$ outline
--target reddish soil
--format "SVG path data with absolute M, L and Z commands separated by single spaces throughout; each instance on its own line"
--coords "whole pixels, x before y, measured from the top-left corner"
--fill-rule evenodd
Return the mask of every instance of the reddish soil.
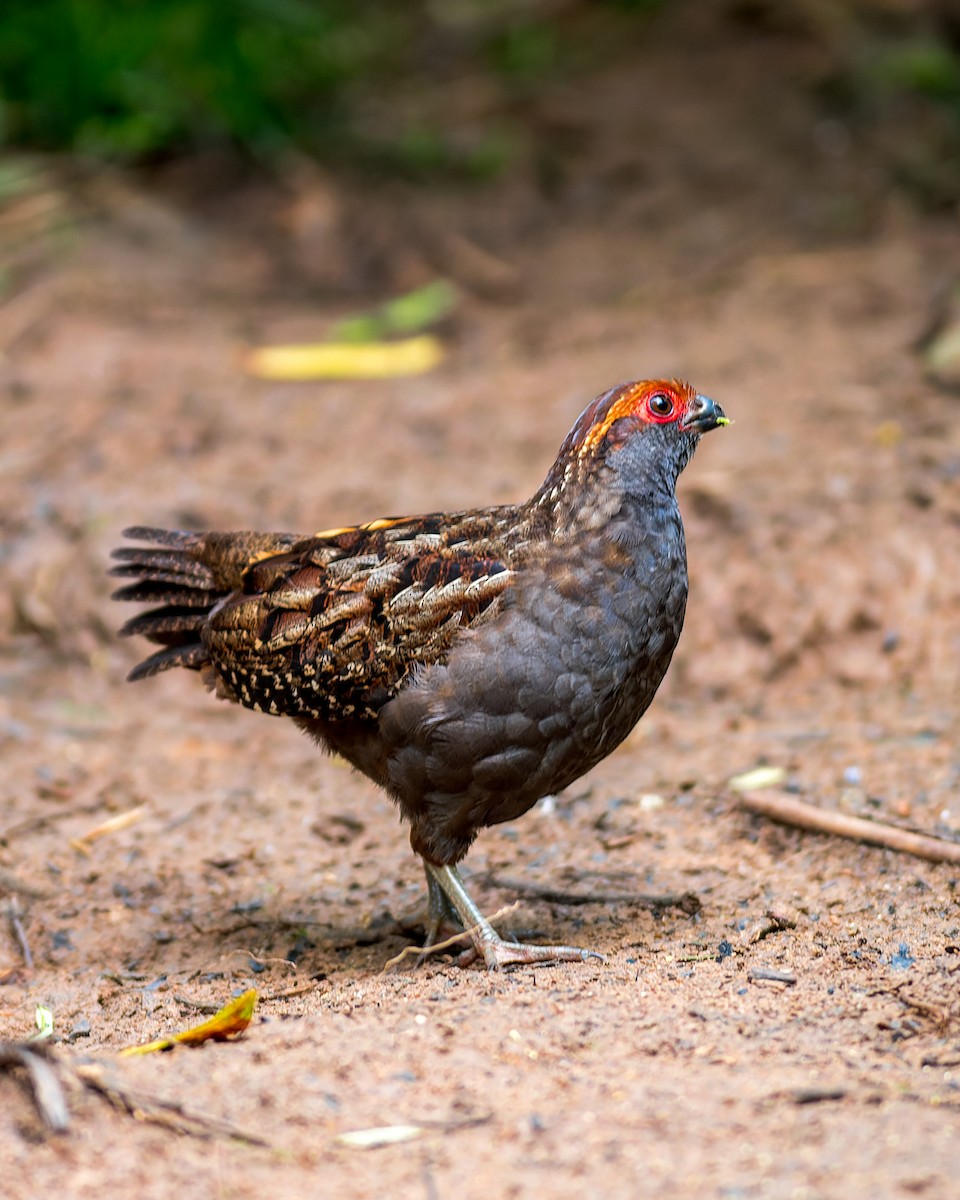
M 31 282 L 0 309 L 3 430 L 0 484 L 0 868 L 44 892 L 0 923 L 0 1037 L 27 1038 L 39 1004 L 53 1012 L 61 1059 L 92 1058 L 129 1086 L 232 1122 L 266 1141 L 202 1140 L 118 1111 L 88 1091 L 72 1092 L 70 1130 L 46 1135 L 20 1076 L 0 1074 L 0 1146 L 6 1195 L 490 1197 L 941 1197 L 956 1187 L 960 1117 L 960 868 L 784 828 L 743 813 L 727 780 L 761 763 L 784 769 L 786 788 L 815 804 L 960 839 L 960 426 L 957 398 L 926 380 L 918 346 L 960 257 L 957 218 L 921 216 L 879 184 L 868 156 L 821 122 L 802 88 L 805 50 L 783 40 L 691 43 L 664 29 L 640 61 L 544 99 L 545 123 L 577 130 L 549 201 L 523 170 L 484 191 L 369 189 L 309 177 L 281 194 L 246 187 L 229 201 L 189 206 L 110 174 L 6 208 L 4 234 Z M 681 484 L 692 574 L 687 627 L 666 685 L 629 741 L 576 787 L 479 839 L 465 866 L 486 912 L 514 900 L 513 881 L 594 898 L 580 905 L 525 896 L 503 924 L 532 938 L 591 945 L 607 961 L 490 973 L 439 958 L 416 969 L 381 970 L 407 943 L 397 920 L 418 901 L 423 879 L 389 800 L 284 724 L 217 702 L 186 672 L 131 686 L 123 678 L 145 647 L 118 642 L 105 567 L 124 524 L 310 530 L 389 514 L 520 498 L 538 486 L 574 416 L 594 394 L 619 380 L 666 373 L 685 376 L 721 402 L 736 424 L 706 438 Z M 242 345 L 313 338 L 346 311 L 428 279 L 441 265 L 464 293 L 439 371 L 381 383 L 266 384 L 238 369 Z M 121 1061 L 119 1049 L 196 1023 L 198 1010 L 254 986 L 262 1000 L 242 1040 Z M 361 1150 L 338 1139 L 350 1130 L 419 1125 L 405 1143 Z M 630 896 L 689 891 L 702 911 L 655 913 Z M 140 819 L 77 850 L 71 840 L 137 805 Z M 470 257 L 461 234 L 494 257 Z

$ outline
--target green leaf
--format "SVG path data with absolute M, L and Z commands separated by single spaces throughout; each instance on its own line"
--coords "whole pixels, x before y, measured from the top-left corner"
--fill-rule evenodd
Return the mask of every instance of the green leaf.
M 35 1020 L 38 1032 L 34 1036 L 34 1040 L 42 1040 L 52 1036 L 54 1029 L 54 1017 L 51 1010 L 41 1005 L 37 1005 L 35 1013 Z

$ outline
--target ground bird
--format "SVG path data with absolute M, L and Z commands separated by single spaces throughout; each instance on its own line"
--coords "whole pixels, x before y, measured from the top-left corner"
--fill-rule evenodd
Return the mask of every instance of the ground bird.
M 428 946 L 449 917 L 460 921 L 487 966 L 585 958 L 593 952 L 574 947 L 519 944 L 502 939 L 473 903 L 456 868 L 482 827 L 516 819 L 546 795 L 558 792 L 596 765 L 626 737 L 651 702 L 671 660 L 683 623 L 687 594 L 686 544 L 674 486 L 704 432 L 728 423 L 719 405 L 678 380 L 625 383 L 597 397 L 576 420 L 540 490 L 526 503 L 369 522 L 307 536 L 250 532 L 183 533 L 134 526 L 124 536 L 146 545 L 119 548 L 113 574 L 132 579 L 114 597 L 157 606 L 127 622 L 121 633 L 142 635 L 163 647 L 130 672 L 135 680 L 178 666 L 199 671 L 220 696 L 258 711 L 291 718 L 324 748 L 336 752 L 394 797 L 409 828 L 412 848 L 423 859 L 428 883 Z

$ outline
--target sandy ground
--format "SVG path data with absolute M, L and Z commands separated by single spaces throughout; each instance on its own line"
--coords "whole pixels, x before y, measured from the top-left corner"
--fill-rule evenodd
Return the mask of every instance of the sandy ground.
M 19 1076 L 0 1074 L 0 1147 L 6 1195 L 459 1197 L 867 1197 L 953 1194 L 960 1129 L 960 869 L 774 825 L 742 812 L 727 780 L 762 763 L 784 770 L 784 788 L 819 806 L 959 839 L 960 546 L 959 398 L 926 381 L 917 348 L 960 258 L 957 218 L 923 217 L 881 190 L 867 156 L 823 126 L 803 96 L 803 50 L 773 38 L 729 47 L 671 39 L 668 27 L 642 60 L 544 100 L 544 125 L 576 129 L 549 199 L 526 172 L 481 191 L 360 190 L 321 179 L 281 195 L 246 188 L 229 204 L 189 206 L 111 174 L 47 196 L 40 213 L 7 208 L 4 237 L 27 262 L 29 285 L 0 308 L 2 437 L 0 448 L 0 868 L 43 891 L 0 924 L 0 1037 L 28 1037 L 38 1004 L 53 1011 L 61 1058 L 90 1057 L 130 1087 L 228 1121 L 266 1143 L 193 1136 L 122 1113 L 88 1091 L 72 1095 L 69 1132 L 45 1134 Z M 667 683 L 628 743 L 581 782 L 514 824 L 482 833 L 465 866 L 487 912 L 521 899 L 504 924 L 529 937 L 589 944 L 607 961 L 490 973 L 444 961 L 382 973 L 408 941 L 397 922 L 419 899 L 423 879 L 389 801 L 284 724 L 215 702 L 186 672 L 132 687 L 123 678 L 144 648 L 119 641 L 104 568 L 125 524 L 310 530 L 382 515 L 521 498 L 538 486 L 574 416 L 594 394 L 619 380 L 678 373 L 722 403 L 736 424 L 707 438 L 681 483 L 692 575 L 687 627 Z M 425 280 L 443 262 L 464 293 L 441 369 L 423 377 L 379 383 L 268 384 L 245 378 L 237 366 L 243 344 L 320 336 L 332 318 L 370 303 L 360 259 L 388 293 Z M 120 1061 L 119 1048 L 185 1027 L 249 986 L 262 995 L 256 1018 L 241 1041 Z M 351 1130 L 417 1125 L 404 1143 L 360 1150 L 339 1139 Z M 79 851 L 70 840 L 139 805 L 139 820 Z M 650 911 L 643 895 L 690 892 L 701 911 Z M 587 898 L 586 904 L 542 899 L 538 887 Z M 494 258 L 464 257 L 464 235 Z

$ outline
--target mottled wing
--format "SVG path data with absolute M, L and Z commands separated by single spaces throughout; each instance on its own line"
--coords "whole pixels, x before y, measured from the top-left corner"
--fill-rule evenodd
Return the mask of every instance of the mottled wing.
M 374 716 L 414 671 L 445 659 L 459 631 L 492 617 L 512 579 L 490 522 L 476 519 L 458 522 L 438 515 L 410 520 L 383 520 L 365 526 L 327 532 L 295 544 L 289 552 L 257 562 L 244 575 L 241 589 L 212 611 L 202 633 L 207 656 L 229 694 L 244 705 L 272 713 L 336 720 Z

